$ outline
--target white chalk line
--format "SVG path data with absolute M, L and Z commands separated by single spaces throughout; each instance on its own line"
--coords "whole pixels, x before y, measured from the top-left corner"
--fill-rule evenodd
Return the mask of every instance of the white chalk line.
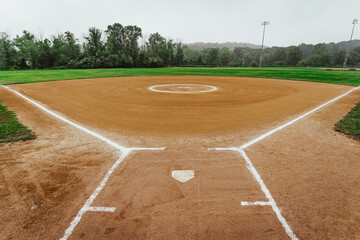
M 116 208 L 98 207 L 92 207 L 91 205 L 100 192 L 105 186 L 109 178 L 121 162 L 133 151 L 143 151 L 152 150 L 154 151 L 159 150 L 163 150 L 166 148 L 138 148 L 134 147 L 128 148 L 120 145 L 104 137 L 99 134 L 92 131 L 71 121 L 64 117 L 57 114 L 34 101 L 20 93 L 6 86 L 0 85 L 10 91 L 14 93 L 40 109 L 44 111 L 58 119 L 63 121 L 101 140 L 118 149 L 121 153 L 120 157 L 113 165 L 102 180 L 96 189 L 86 201 L 73 220 L 70 225 L 65 231 L 64 236 L 60 240 L 66 240 L 72 233 L 75 228 L 82 218 L 83 214 L 88 211 L 97 211 L 114 212 Z
M 261 186 L 261 190 L 262 190 L 269 201 L 269 205 L 271 206 L 277 217 L 280 222 L 288 235 L 292 240 L 296 240 L 297 238 L 296 236 L 285 219 L 282 215 L 280 210 L 277 206 L 277 205 L 270 192 L 264 183 L 259 174 L 246 154 L 244 150 L 237 151 L 242 155 L 245 160 L 247 164 L 247 167 L 250 171 L 253 176 L 259 184 Z
M 278 218 L 289 237 L 293 240 L 297 239 L 296 235 L 293 232 L 291 228 L 284 217 L 282 216 L 281 212 L 276 203 L 262 179 L 249 158 L 245 152 L 246 148 L 264 139 L 276 132 L 294 123 L 316 111 L 341 98 L 347 95 L 353 91 L 359 89 L 359 87 L 356 87 L 343 94 L 315 108 L 296 118 L 291 121 L 272 130 L 239 147 L 215 148 L 209 148 L 209 150 L 226 151 L 235 151 L 240 153 L 243 157 L 247 163 L 247 167 L 250 171 L 256 181 L 257 181 L 265 195 L 270 202 L 241 202 L 241 206 L 259 205 L 263 206 L 270 205 Z
M 354 87 L 356 88 L 353 88 L 347 92 L 325 103 L 317 107 L 298 117 L 289 122 L 270 131 L 264 134 L 245 144 L 239 147 L 242 149 L 245 149 L 250 146 L 262 140 L 276 132 L 292 124 L 309 115 L 326 106 L 330 104 L 347 95 L 355 90 L 359 89 L 359 87 Z
M 214 86 L 198 84 L 165 84 L 161 85 L 157 85 L 149 87 L 148 89 L 151 91 L 165 93 L 171 93 L 186 94 L 199 93 L 210 92 L 218 90 L 218 88 Z M 162 87 L 167 87 L 169 86 L 176 86 L 179 88 L 183 88 L 188 89 L 192 87 L 193 86 L 200 86 L 210 88 L 206 90 L 202 90 L 191 92 L 182 91 L 178 91 L 160 90 L 155 88 Z
M 113 165 L 102 180 L 98 186 L 92 194 L 87 200 L 83 206 L 79 211 L 76 216 L 70 224 L 70 225 L 66 230 L 63 237 L 59 239 L 62 240 L 66 240 L 71 235 L 75 228 L 81 220 L 83 215 L 88 211 L 90 211 L 90 209 L 95 209 L 91 207 L 91 205 L 102 189 L 103 189 L 112 173 L 117 167 L 125 158 L 127 155 L 131 153 L 131 150 L 128 151 L 122 152 L 120 157 Z
M 90 207 L 89 206 L 88 211 L 99 212 L 115 212 L 116 208 L 114 207 Z
M 242 201 L 241 204 L 243 206 L 247 206 L 258 205 L 262 206 L 271 205 L 271 204 L 270 202 L 258 201 L 254 202 L 250 202 Z
M 166 148 L 128 148 L 121 145 L 109 139 L 78 124 L 46 108 L 40 104 L 18 92 L 6 86 L 2 85 L 1 86 L 10 91 L 14 93 L 40 109 L 55 117 L 56 118 L 73 126 L 103 141 L 117 149 L 121 151 L 126 151 L 126 149 L 139 150 L 162 150 Z

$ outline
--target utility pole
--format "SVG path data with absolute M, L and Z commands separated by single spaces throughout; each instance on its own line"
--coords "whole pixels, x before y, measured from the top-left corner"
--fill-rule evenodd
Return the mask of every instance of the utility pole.
M 244 51 L 243 56 L 243 69 L 245 65 L 245 51 Z M 244 50 L 245 50 L 246 46 L 246 43 L 242 44 L 244 45 Z
M 343 70 L 345 71 L 348 58 L 348 57 L 350 50 L 350 44 L 352 40 L 353 35 L 355 26 L 358 22 L 357 18 L 356 20 L 355 18 L 352 23 L 353 25 L 352 31 L 351 35 L 350 40 L 347 45 L 347 49 L 345 55 L 345 57 L 343 65 Z
M 262 46 L 260 59 L 260 63 L 259 67 L 261 68 L 262 64 L 263 50 L 264 43 L 265 31 L 266 25 L 268 25 L 271 23 L 267 21 L 263 21 L 261 25 L 265 27 L 263 27 L 263 31 Z

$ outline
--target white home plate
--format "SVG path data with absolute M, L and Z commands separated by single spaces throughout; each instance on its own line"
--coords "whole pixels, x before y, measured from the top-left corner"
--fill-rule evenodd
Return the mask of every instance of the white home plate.
M 177 180 L 183 183 L 184 183 L 190 180 L 195 177 L 194 170 L 173 170 L 172 173 L 172 177 Z

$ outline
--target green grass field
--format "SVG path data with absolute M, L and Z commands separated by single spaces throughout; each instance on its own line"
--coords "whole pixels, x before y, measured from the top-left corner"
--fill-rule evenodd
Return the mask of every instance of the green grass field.
M 8 111 L 6 106 L 1 105 L 1 100 L 0 103 L 0 145 L 3 143 L 13 142 L 23 140 L 28 140 L 33 139 L 35 138 L 35 134 L 30 130 L 28 128 L 21 124 L 13 111 Z
M 345 71 L 331 71 L 327 72 L 325 69 L 315 68 L 236 68 L 159 68 L 155 69 L 143 68 L 134 68 L 132 69 L 84 69 L 56 70 L 35 70 L 13 71 L 0 71 L 0 84 L 6 85 L 6 84 L 29 83 L 34 82 L 49 81 L 78 79 L 111 77 L 134 76 L 179 75 L 192 75 L 215 76 L 226 76 L 249 77 L 264 78 L 283 79 L 307 81 L 340 84 L 355 86 L 360 86 L 360 71 L 356 72 Z

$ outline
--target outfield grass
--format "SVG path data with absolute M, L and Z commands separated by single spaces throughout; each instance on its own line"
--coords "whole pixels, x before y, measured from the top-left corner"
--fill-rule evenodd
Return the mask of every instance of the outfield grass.
M 249 77 L 264 78 L 283 79 L 307 81 L 340 84 L 355 86 L 360 86 L 360 71 L 356 72 L 345 71 L 334 71 L 328 72 L 324 69 L 316 68 L 234 68 L 159 68 L 155 69 L 143 68 L 133 68 L 131 69 L 83 69 L 55 70 L 34 70 L 12 71 L 0 71 L 0 84 L 9 84 L 26 83 L 46 81 L 66 80 L 75 79 L 96 78 L 111 77 L 136 76 L 176 75 L 192 75 L 215 76 L 228 76 Z
M 346 134 L 354 138 L 355 139 L 360 140 L 360 101 L 344 118 L 337 123 L 335 125 L 335 130 Z
M 1 101 L 0 104 L 0 145 L 3 143 L 13 142 L 23 140 L 28 140 L 33 139 L 35 138 L 35 134 L 30 130 L 28 128 L 21 124 L 13 111 L 8 111 L 6 106 L 1 105 Z

